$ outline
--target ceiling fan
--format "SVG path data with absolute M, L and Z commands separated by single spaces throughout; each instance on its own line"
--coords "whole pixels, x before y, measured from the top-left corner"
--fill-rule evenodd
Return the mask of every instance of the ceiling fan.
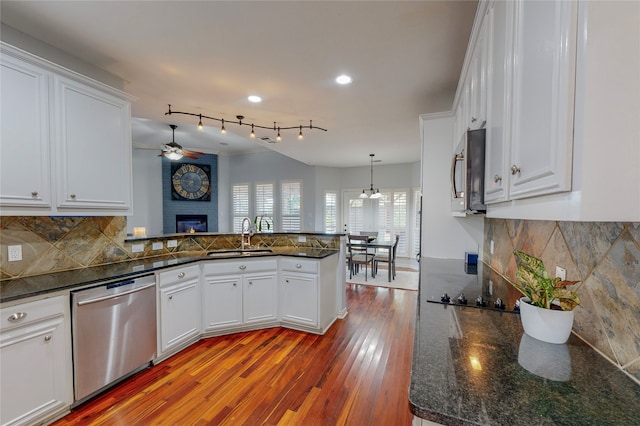
M 161 154 L 158 156 L 164 156 L 171 160 L 177 160 L 185 157 L 193 159 L 198 159 L 197 155 L 206 155 L 202 152 L 185 149 L 182 146 L 175 142 L 175 130 L 177 127 L 177 125 L 170 124 L 173 133 L 172 142 L 163 145 Z

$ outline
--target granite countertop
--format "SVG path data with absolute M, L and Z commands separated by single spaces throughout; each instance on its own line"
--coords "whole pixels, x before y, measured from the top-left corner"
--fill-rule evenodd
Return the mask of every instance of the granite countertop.
M 321 259 L 340 252 L 339 250 L 296 247 L 271 247 L 272 252 L 257 252 L 251 255 L 238 255 L 237 251 L 229 254 L 212 257 L 198 253 L 193 254 L 183 253 L 145 258 L 99 266 L 54 273 L 22 278 L 0 281 L 0 303 L 3 304 L 52 293 L 97 285 L 112 281 L 126 279 L 152 273 L 165 268 L 174 267 L 207 260 L 212 261 L 258 257 L 281 256 L 303 257 L 313 259 Z
M 427 295 L 447 291 L 453 296 L 462 289 L 471 293 L 468 297 L 472 302 L 476 293 L 486 292 L 488 280 L 496 277 L 486 276 L 481 265 L 477 279 L 465 274 L 463 261 L 423 259 L 409 396 L 411 410 L 416 416 L 446 425 L 624 425 L 640 424 L 640 387 L 620 370 L 573 334 L 565 345 L 557 345 L 540 342 L 524 334 L 518 314 L 494 309 L 478 309 L 471 305 L 429 303 Z

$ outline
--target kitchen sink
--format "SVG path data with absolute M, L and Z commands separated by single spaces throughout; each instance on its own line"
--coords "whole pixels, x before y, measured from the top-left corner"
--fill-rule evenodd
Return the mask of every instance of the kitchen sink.
M 272 253 L 274 252 L 270 249 L 266 248 L 256 248 L 258 249 L 222 250 L 212 251 L 207 254 L 208 257 L 238 257 L 243 256 L 262 255 Z

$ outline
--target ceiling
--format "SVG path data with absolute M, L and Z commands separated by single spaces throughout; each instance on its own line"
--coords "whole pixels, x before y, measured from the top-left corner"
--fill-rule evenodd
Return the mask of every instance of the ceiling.
M 415 162 L 420 160 L 419 114 L 450 110 L 457 85 L 478 1 L 63 1 L 1 1 L 0 15 L 3 23 L 37 39 L 41 40 L 125 80 L 125 91 L 138 98 L 132 105 L 134 145 L 157 147 L 172 140 L 170 123 L 178 125 L 175 140 L 187 148 L 222 154 L 270 149 L 310 165 L 334 167 L 368 166 L 371 152 L 384 164 Z M 220 123 L 204 119 L 205 132 L 196 131 L 197 117 L 166 115 L 170 103 L 173 111 L 189 112 L 235 121 L 238 114 L 246 117 L 243 121 L 265 126 L 308 126 L 310 122 L 329 131 L 303 130 L 304 141 L 297 140 L 298 130 L 282 131 L 282 143 L 265 143 L 259 137 L 277 138 L 273 130 L 256 130 L 257 139 L 249 139 L 250 127 L 226 124 L 227 135 L 220 135 Z M 334 79 L 343 72 L 353 77 L 351 85 L 339 86 Z M 262 97 L 262 103 L 252 104 L 246 98 L 253 93 Z

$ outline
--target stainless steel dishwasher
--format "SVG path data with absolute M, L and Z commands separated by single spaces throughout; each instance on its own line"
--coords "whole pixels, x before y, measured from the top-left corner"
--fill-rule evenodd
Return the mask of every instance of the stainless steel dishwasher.
M 156 354 L 156 290 L 155 277 L 151 275 L 139 278 L 71 292 L 74 378 L 74 393 L 76 404 L 82 402 L 110 385 L 147 366 Z

